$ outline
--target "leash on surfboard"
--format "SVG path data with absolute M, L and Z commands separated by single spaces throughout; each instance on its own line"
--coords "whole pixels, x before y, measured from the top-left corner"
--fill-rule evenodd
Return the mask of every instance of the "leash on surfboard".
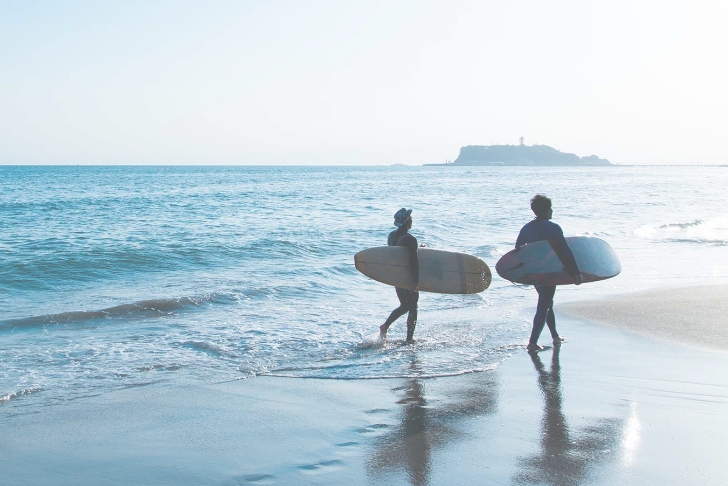
M 530 284 L 520 284 L 516 282 L 511 282 L 512 285 L 519 289 L 524 290 L 530 290 L 530 289 L 535 287 L 534 285 Z

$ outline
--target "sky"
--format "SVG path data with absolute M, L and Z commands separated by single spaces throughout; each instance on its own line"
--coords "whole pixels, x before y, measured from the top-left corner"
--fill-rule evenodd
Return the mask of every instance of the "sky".
M 728 164 L 728 62 L 728 2 L 721 0 L 488 0 L 476 1 L 456 0 L 126 0 L 108 1 L 0 0 L 0 164 L 143 164 L 418 165 L 456 160 L 461 146 L 504 144 L 543 144 L 581 156 L 596 154 L 616 164 Z

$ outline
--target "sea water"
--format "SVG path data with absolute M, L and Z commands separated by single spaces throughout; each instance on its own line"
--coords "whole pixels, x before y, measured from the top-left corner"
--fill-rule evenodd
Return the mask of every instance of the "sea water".
M 260 375 L 352 380 L 391 377 L 458 375 L 491 369 L 525 345 L 536 300 L 534 288 L 514 285 L 495 275 L 496 261 L 513 247 L 519 228 L 533 217 L 528 200 L 538 192 L 553 198 L 554 218 L 567 235 L 592 235 L 610 242 L 622 261 L 623 273 L 608 281 L 559 288 L 555 302 L 602 297 L 645 289 L 728 282 L 728 213 L 725 190 L 728 185 L 728 167 L 600 167 L 596 168 L 522 167 L 272 167 L 0 166 L 0 410 L 8 414 L 26 413 L 105 392 L 154 383 L 173 386 L 244 379 Z M 415 345 L 404 346 L 405 317 L 391 326 L 387 342 L 377 342 L 378 327 L 398 304 L 393 287 L 370 280 L 355 269 L 352 256 L 359 250 L 385 244 L 398 208 L 413 208 L 413 234 L 428 247 L 470 253 L 482 258 L 494 272 L 491 288 L 474 295 L 421 294 Z

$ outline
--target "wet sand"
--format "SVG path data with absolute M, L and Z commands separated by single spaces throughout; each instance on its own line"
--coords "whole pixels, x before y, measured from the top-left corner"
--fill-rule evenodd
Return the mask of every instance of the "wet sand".
M 663 299 L 642 295 L 625 297 L 625 301 L 574 304 L 581 316 L 622 315 L 661 336 L 660 340 L 636 334 L 616 317 L 608 327 L 575 316 L 576 311 L 556 308 L 560 330 L 569 339 L 564 345 L 532 355 L 519 348 L 494 371 L 433 379 L 359 380 L 324 380 L 263 377 L 178 389 L 154 384 L 52 406 L 37 414 L 13 416 L 0 409 L 0 466 L 4 484 L 13 485 L 200 485 L 295 484 L 400 485 L 505 484 L 585 485 L 640 484 L 728 484 L 728 354 L 684 344 L 687 338 L 664 342 L 662 324 L 654 321 L 663 311 Z M 715 327 L 708 316 L 725 296 L 725 287 L 676 291 L 675 298 L 692 299 L 691 329 Z M 626 311 L 636 298 L 643 316 Z M 686 307 L 678 302 L 675 313 Z

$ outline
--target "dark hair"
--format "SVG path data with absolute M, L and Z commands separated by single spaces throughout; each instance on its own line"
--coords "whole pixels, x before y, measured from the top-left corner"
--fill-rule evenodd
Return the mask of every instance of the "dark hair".
M 538 194 L 531 199 L 531 208 L 532 210 L 538 218 L 547 218 L 551 209 L 552 205 L 550 198 L 540 194 Z

